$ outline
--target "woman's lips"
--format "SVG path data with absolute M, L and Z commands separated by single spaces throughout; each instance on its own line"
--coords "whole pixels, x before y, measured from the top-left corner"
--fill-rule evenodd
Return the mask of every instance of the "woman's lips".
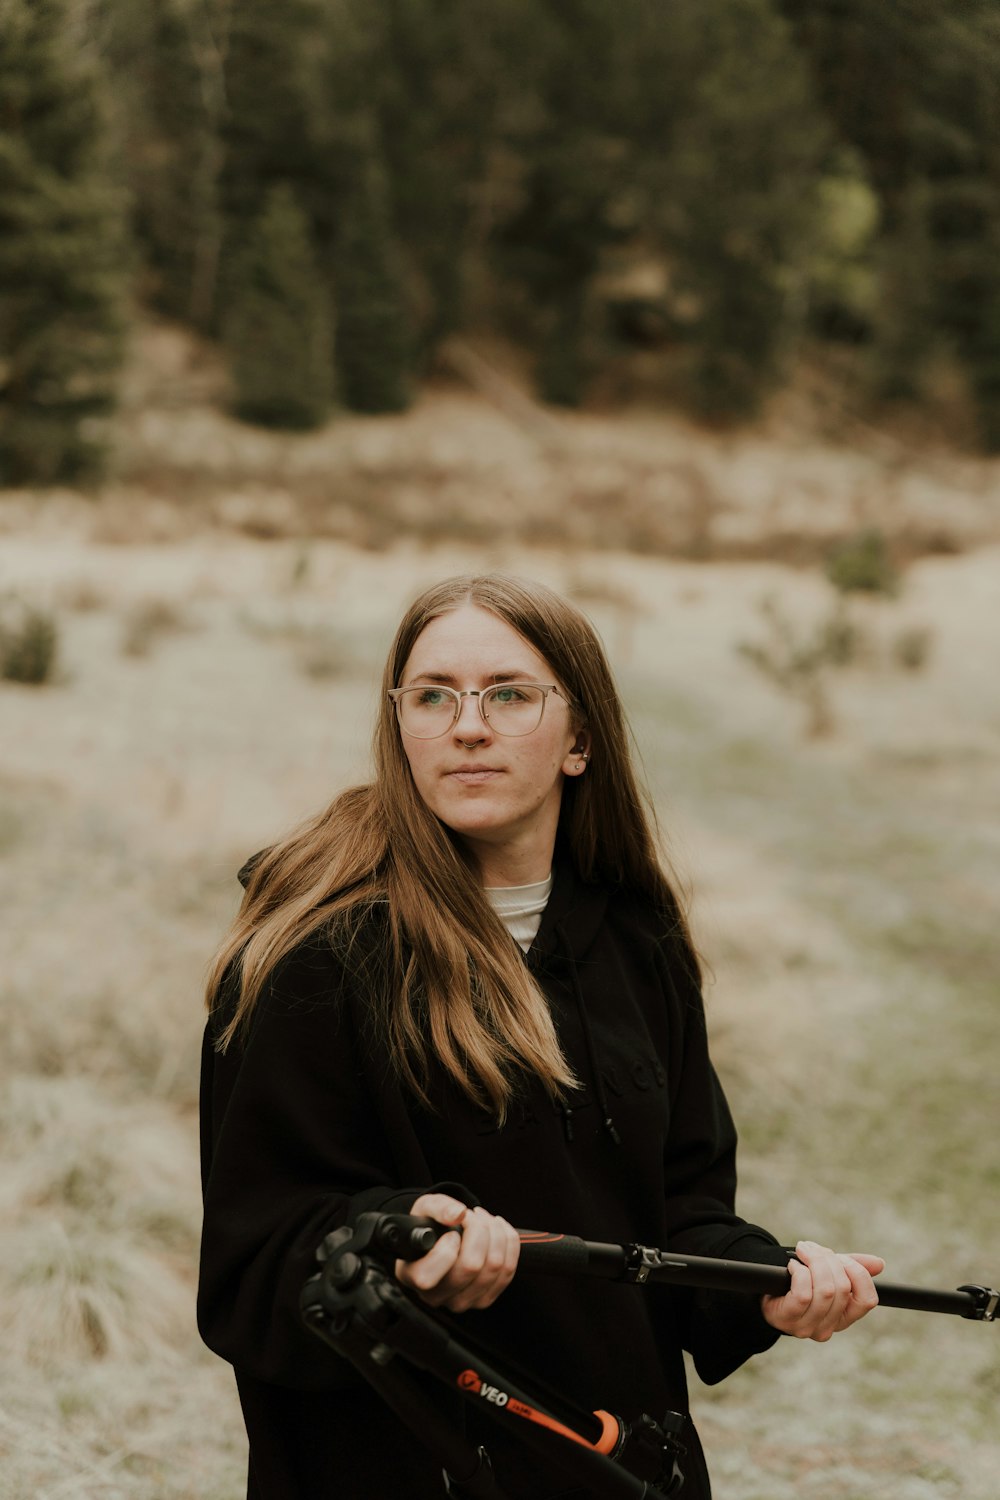
M 448 779 L 456 780 L 465 785 L 476 785 L 483 784 L 502 774 L 502 772 L 494 768 L 462 767 L 445 774 Z

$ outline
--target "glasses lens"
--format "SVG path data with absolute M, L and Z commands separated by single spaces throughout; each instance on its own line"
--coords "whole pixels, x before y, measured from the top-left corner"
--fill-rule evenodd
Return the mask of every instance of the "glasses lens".
M 456 697 L 448 688 L 427 686 L 406 689 L 400 693 L 396 701 L 399 721 L 404 732 L 416 738 L 434 738 L 446 732 L 455 720 Z
M 496 733 L 512 736 L 526 735 L 537 728 L 541 720 L 546 695 L 542 688 L 527 684 L 502 684 L 485 691 L 481 697 L 482 713 Z

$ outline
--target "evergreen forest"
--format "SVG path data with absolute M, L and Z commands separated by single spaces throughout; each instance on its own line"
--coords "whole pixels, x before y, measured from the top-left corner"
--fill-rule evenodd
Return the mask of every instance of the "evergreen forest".
M 320 426 L 339 408 L 372 413 L 404 410 L 450 340 L 488 333 L 524 351 L 540 399 L 572 408 L 601 392 L 634 393 L 717 422 L 749 418 L 806 356 L 829 360 L 862 404 L 931 403 L 943 369 L 961 388 L 981 449 L 1000 451 L 1000 6 L 996 0 L 891 0 L 323 0 L 0 0 L 0 485 L 47 484 L 99 475 L 131 325 L 149 313 L 168 318 L 217 343 L 227 358 L 234 415 L 253 424 L 303 430 Z

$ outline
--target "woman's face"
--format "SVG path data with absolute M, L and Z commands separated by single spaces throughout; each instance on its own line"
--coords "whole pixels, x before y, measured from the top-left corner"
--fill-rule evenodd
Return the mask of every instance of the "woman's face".
M 460 716 L 444 734 L 430 740 L 400 734 L 417 791 L 432 812 L 467 843 L 478 858 L 487 884 L 519 884 L 544 879 L 550 870 L 564 777 L 583 774 L 580 754 L 572 751 L 587 744 L 586 732 L 576 733 L 565 696 L 549 693 L 539 726 L 527 735 L 514 737 L 497 733 L 480 715 L 477 698 L 462 698 Z M 469 603 L 434 619 L 420 632 L 397 685 L 405 687 L 426 683 L 479 692 L 504 679 L 550 685 L 557 681 L 546 661 L 518 632 L 488 610 Z

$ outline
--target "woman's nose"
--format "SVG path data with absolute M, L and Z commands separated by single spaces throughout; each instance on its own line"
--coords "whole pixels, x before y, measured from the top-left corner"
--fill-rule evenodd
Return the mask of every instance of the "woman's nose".
M 468 694 L 461 698 L 459 708 L 459 714 L 454 727 L 456 736 L 466 741 L 479 740 L 492 734 L 488 723 L 483 717 L 480 710 L 481 698 L 477 695 Z

